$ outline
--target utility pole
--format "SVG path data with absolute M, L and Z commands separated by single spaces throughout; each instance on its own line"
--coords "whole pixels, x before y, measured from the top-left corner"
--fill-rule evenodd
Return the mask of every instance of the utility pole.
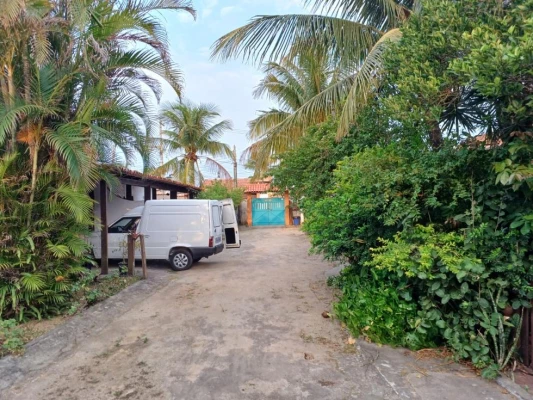
M 164 153 L 163 134 L 163 124 L 161 120 L 160 122 L 160 145 L 159 147 L 160 155 L 161 167 L 164 163 Z
M 233 158 L 234 176 L 234 188 L 237 188 L 238 186 L 237 170 L 238 170 L 236 145 L 234 145 L 233 154 Z

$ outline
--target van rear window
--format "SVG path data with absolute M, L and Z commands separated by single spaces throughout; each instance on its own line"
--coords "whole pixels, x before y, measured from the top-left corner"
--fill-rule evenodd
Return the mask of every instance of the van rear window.
M 219 208 L 218 206 L 212 206 L 212 213 L 213 223 L 214 227 L 220 227 L 221 225 L 221 218 Z
M 235 223 L 235 213 L 233 207 L 230 205 L 224 205 L 223 210 L 223 220 L 224 224 L 230 224 Z

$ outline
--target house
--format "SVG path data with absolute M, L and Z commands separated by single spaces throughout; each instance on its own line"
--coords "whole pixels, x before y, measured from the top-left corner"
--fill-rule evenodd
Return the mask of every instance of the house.
M 119 167 L 111 166 L 107 170 L 118 179 L 119 184 L 111 188 L 105 181 L 101 181 L 90 195 L 95 200 L 94 211 L 95 220 L 94 229 L 103 231 L 107 233 L 109 224 L 114 222 L 130 210 L 143 205 L 146 201 L 167 198 L 173 199 L 186 198 L 195 198 L 201 189 L 197 187 L 169 179 L 140 173 L 140 172 Z M 101 266 L 103 274 L 107 274 L 108 269 L 107 240 L 107 234 L 102 234 L 102 249 L 107 249 L 102 252 Z
M 262 180 L 252 180 L 251 178 L 237 179 L 237 187 L 243 189 L 245 195 L 245 199 L 239 207 L 239 214 L 241 223 L 250 226 L 288 226 L 292 225 L 289 191 L 285 191 L 282 193 L 276 188 L 272 187 L 272 178 L 266 178 Z M 219 180 L 229 188 L 234 187 L 234 180 Z M 218 180 L 205 180 L 204 188 L 213 184 Z

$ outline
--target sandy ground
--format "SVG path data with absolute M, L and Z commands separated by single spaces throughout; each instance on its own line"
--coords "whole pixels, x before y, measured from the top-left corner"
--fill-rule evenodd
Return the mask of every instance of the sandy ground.
M 165 265 L 153 273 L 150 281 L 141 282 L 48 333 L 30 345 L 24 357 L 0 360 L 0 399 L 16 400 L 197 399 L 469 399 L 510 399 L 504 390 L 492 383 L 481 380 L 465 368 L 442 361 L 418 361 L 405 350 L 374 346 L 359 341 L 354 345 L 347 344 L 347 334 L 335 320 L 322 318 L 322 311 L 330 309 L 333 294 L 325 285 L 324 272 L 332 267 L 317 256 L 308 255 L 309 245 L 306 236 L 296 229 L 250 229 L 241 231 L 243 244 L 242 249 L 230 250 L 201 262 L 189 271 L 178 273 L 168 272 Z

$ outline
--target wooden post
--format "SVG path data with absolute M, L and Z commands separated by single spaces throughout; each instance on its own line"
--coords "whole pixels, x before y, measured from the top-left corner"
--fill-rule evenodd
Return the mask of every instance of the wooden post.
M 152 195 L 151 189 L 148 185 L 147 187 L 144 187 L 144 202 L 151 200 L 151 193 Z
M 134 276 L 135 260 L 135 240 L 132 234 L 127 235 L 128 247 L 128 276 Z
M 172 200 L 176 200 L 177 198 L 177 191 L 170 191 L 170 199 Z
M 104 180 L 100 181 L 99 190 L 100 215 L 101 225 L 101 275 L 107 275 L 109 271 L 108 256 L 108 230 L 107 207 L 107 184 Z
M 247 196 L 247 220 L 246 222 L 247 226 L 252 226 L 252 194 L 248 193 Z
M 290 201 L 289 192 L 285 190 L 284 197 L 285 217 L 285 226 L 290 226 Z
M 151 195 L 152 200 L 156 200 L 157 198 L 157 188 L 152 188 L 152 197 Z
M 95 221 L 96 217 L 94 208 L 95 204 L 95 193 L 93 189 L 91 192 L 90 190 L 89 196 L 93 202 L 92 201 L 91 209 L 92 217 L 92 221 L 89 226 L 89 229 L 92 231 L 96 230 L 95 229 Z
M 140 235 L 141 256 L 142 260 L 142 271 L 143 279 L 147 279 L 147 264 L 146 259 L 145 244 L 145 240 L 144 235 Z

